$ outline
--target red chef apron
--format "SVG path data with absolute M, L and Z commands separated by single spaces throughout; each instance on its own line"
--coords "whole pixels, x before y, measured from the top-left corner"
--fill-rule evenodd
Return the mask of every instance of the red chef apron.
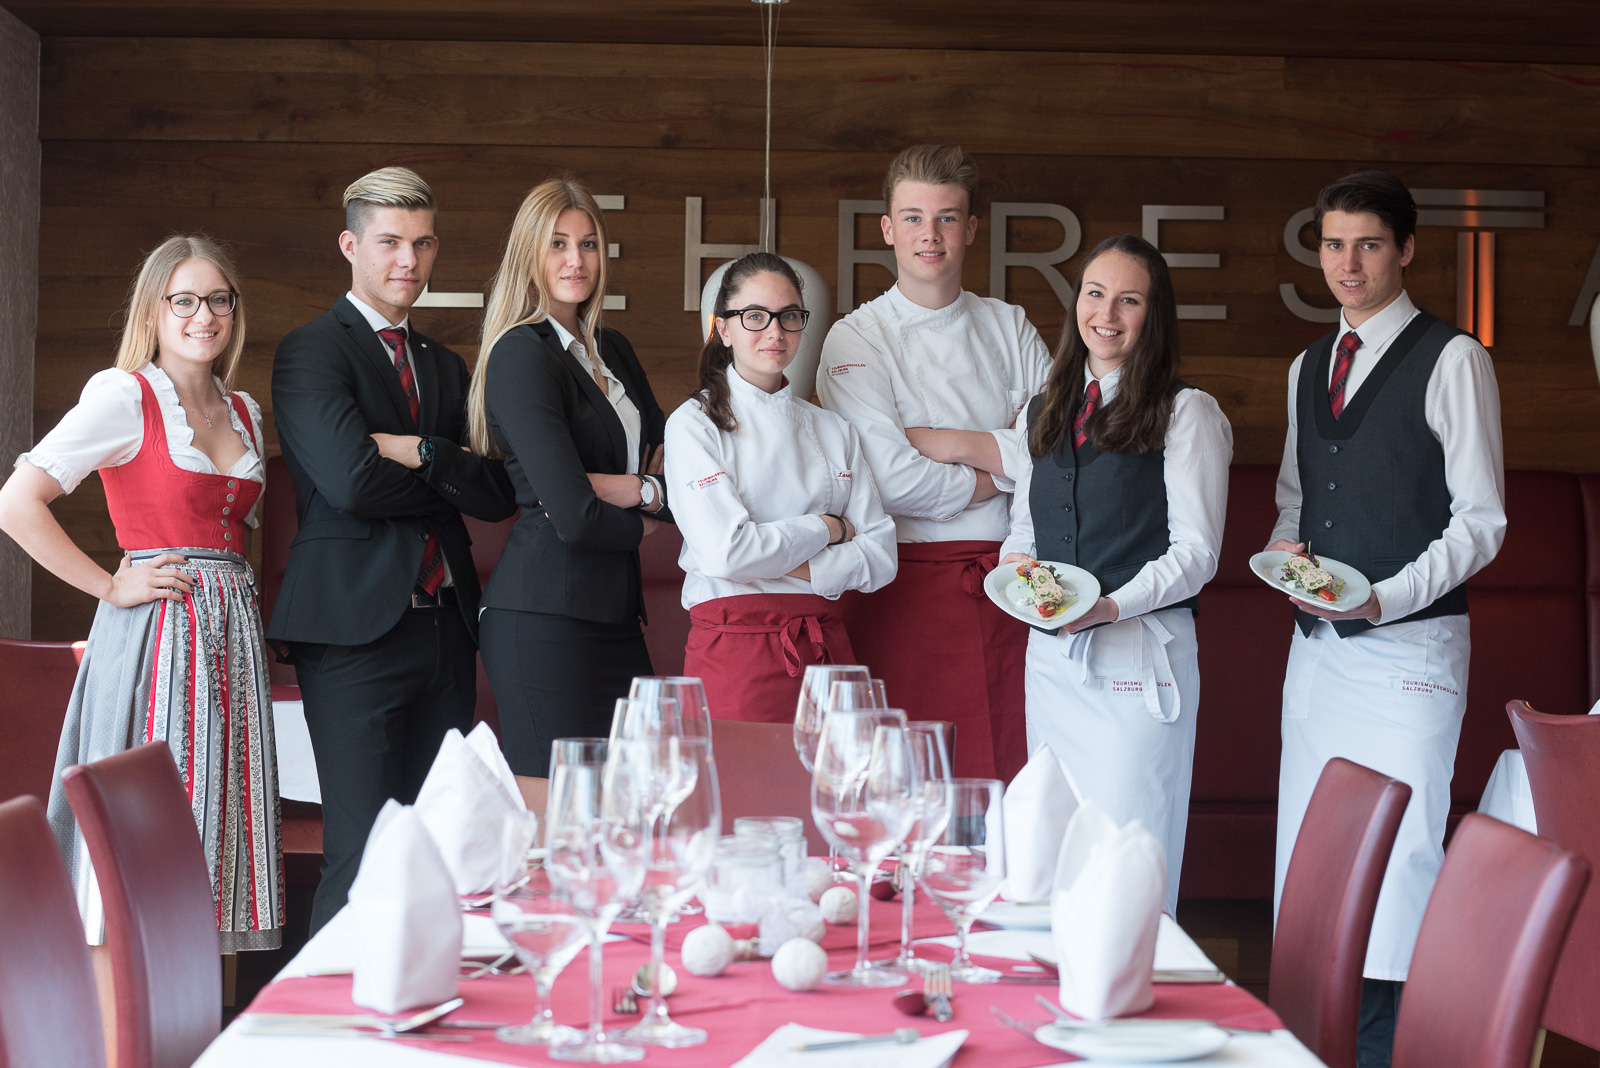
M 753 594 L 712 599 L 690 608 L 691 628 L 686 644 L 684 674 L 702 679 L 713 718 L 765 722 L 793 722 L 805 667 L 817 663 L 856 664 L 837 603 L 813 594 Z
M 986 541 L 900 542 L 896 579 L 871 594 L 848 593 L 840 600 L 856 660 L 884 681 L 889 705 L 904 709 L 912 720 L 949 720 L 957 725 L 953 769 L 956 776 L 1010 779 L 1027 761 L 1024 674 L 1029 627 L 994 606 L 982 589 L 985 576 L 998 565 L 999 543 Z

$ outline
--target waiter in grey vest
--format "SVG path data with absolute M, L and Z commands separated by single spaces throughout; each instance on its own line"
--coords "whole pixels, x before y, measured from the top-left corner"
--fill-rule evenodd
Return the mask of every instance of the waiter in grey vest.
M 1385 172 L 1366 169 L 1323 188 L 1314 209 L 1321 268 L 1342 308 L 1337 330 L 1315 342 L 1291 364 L 1288 385 L 1288 431 L 1277 486 L 1278 520 L 1269 549 L 1299 551 L 1304 548 L 1353 566 L 1372 581 L 1372 596 L 1353 611 L 1329 611 L 1294 601 L 1296 621 L 1284 687 L 1274 908 L 1310 795 L 1327 760 L 1343 756 L 1409 784 L 1413 792 L 1382 884 L 1363 972 L 1359 1068 L 1388 1068 L 1399 998 L 1424 910 L 1441 864 L 1456 749 L 1465 707 L 1470 640 L 1465 581 L 1495 557 L 1505 534 L 1503 454 L 1498 391 L 1490 355 L 1473 336 L 1417 308 L 1404 291 L 1404 269 L 1413 259 L 1417 210 L 1401 180 Z

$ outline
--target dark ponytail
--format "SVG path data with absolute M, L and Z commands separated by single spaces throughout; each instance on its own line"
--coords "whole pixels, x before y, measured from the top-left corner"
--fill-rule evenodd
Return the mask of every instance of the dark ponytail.
M 727 375 L 733 357 L 732 350 L 723 343 L 713 324 L 708 324 L 708 335 L 699 359 L 699 391 L 696 398 L 718 429 L 730 433 L 737 429 L 737 421 L 733 413 Z M 753 252 L 733 262 L 723 276 L 714 305 L 714 315 L 720 316 L 729 310 L 733 296 L 752 278 L 763 273 L 776 273 L 791 283 L 798 294 L 804 294 L 800 277 L 785 260 L 772 252 Z

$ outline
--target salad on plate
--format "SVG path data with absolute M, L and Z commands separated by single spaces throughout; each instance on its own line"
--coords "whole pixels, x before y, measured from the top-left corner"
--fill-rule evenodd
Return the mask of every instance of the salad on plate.
M 1302 552 L 1289 556 L 1280 569 L 1279 578 L 1283 583 L 1329 603 L 1337 602 L 1344 589 L 1345 582 L 1322 567 L 1316 557 L 1310 553 L 1309 546 Z
M 1034 608 L 1043 619 L 1052 619 L 1064 609 L 1076 603 L 1075 593 L 1071 587 L 1065 584 L 1061 576 L 1053 567 L 1035 560 L 1030 560 L 1016 565 L 1016 573 L 1023 582 L 1023 587 L 1018 600 Z

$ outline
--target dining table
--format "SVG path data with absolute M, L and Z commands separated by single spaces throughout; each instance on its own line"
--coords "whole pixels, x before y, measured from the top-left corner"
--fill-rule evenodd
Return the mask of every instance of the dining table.
M 706 921 L 699 915 L 684 915 L 668 927 L 667 962 L 676 968 L 678 984 L 668 1003 L 673 1018 L 706 1029 L 710 1038 L 702 1045 L 678 1049 L 648 1048 L 642 1064 L 662 1067 L 738 1065 L 777 1029 L 789 1023 L 849 1034 L 881 1034 L 910 1026 L 926 1038 L 957 1030 L 967 1032 L 949 1063 L 954 1068 L 1023 1068 L 1074 1063 L 1075 1058 L 1003 1022 L 994 1009 L 1025 1025 L 1042 1026 L 1051 1019 L 1035 996 L 1056 1001 L 1058 985 L 1030 952 L 1050 960 L 1053 944 L 1049 930 L 975 927 L 968 946 L 978 962 L 1003 972 L 999 983 L 954 985 L 952 1020 L 906 1015 L 894 1007 L 895 988 L 866 989 L 825 985 L 806 992 L 788 991 L 775 980 L 769 960 L 738 960 L 714 978 L 690 975 L 677 958 L 685 934 Z M 543 1047 L 517 1046 L 498 1041 L 493 1030 L 431 1025 L 423 1038 L 383 1038 L 376 1033 L 292 1034 L 275 1027 L 285 1014 L 364 1014 L 350 998 L 362 927 L 349 905 L 320 930 L 204 1052 L 196 1068 L 363 1068 L 376 1065 L 423 1068 L 465 1068 L 487 1064 L 542 1065 L 555 1063 Z M 1231 1035 L 1221 1051 L 1186 1064 L 1307 1068 L 1321 1064 L 1254 995 L 1215 974 L 1210 982 L 1191 980 L 1216 968 L 1171 917 L 1162 916 L 1154 965 L 1159 975 L 1176 968 L 1189 981 L 1154 983 L 1154 1005 L 1138 1019 L 1212 1020 Z M 462 1006 L 445 1018 L 453 1022 L 526 1023 L 533 1011 L 534 985 L 528 974 L 466 976 L 459 981 Z M 640 1018 L 615 1012 L 613 997 L 650 958 L 647 925 L 614 924 L 603 948 L 607 1031 L 625 1029 Z M 588 1020 L 588 950 L 581 950 L 555 982 L 551 1001 L 557 1021 L 582 1028 Z M 951 959 L 954 927 L 936 905 L 918 900 L 913 914 L 918 956 L 938 961 Z M 476 961 L 496 958 L 510 948 L 482 909 L 465 914 L 462 957 Z M 869 937 L 874 957 L 893 957 L 900 937 L 900 903 L 873 902 Z M 856 927 L 828 925 L 822 942 L 832 968 L 848 968 L 855 957 Z M 898 1064 L 896 1046 L 863 1047 L 882 1068 Z M 843 1063 L 836 1054 L 800 1056 L 822 1068 Z M 751 1057 L 751 1066 L 792 1062 Z M 920 977 L 897 989 L 921 990 Z

